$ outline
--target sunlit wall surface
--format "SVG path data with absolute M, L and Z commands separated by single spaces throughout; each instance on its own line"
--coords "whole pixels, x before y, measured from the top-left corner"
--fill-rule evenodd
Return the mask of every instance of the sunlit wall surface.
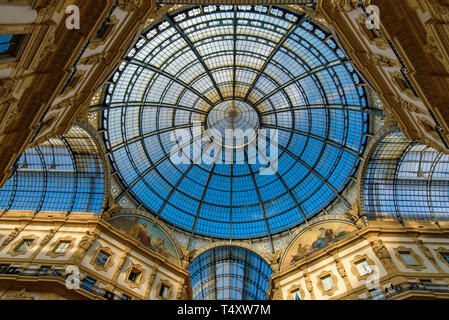
M 438 152 L 431 148 L 406 139 L 402 133 L 398 131 L 390 134 L 384 138 L 376 148 L 368 164 L 364 179 L 363 195 L 365 210 L 368 218 L 373 219 L 424 220 L 436 221 L 449 219 L 449 156 Z
M 270 277 L 273 272 L 269 266 L 263 259 L 253 252 L 240 247 L 218 247 L 210 250 L 202 254 L 192 262 L 188 269 L 191 275 L 191 282 L 193 293 L 194 300 L 265 300 L 268 290 Z
M 65 135 L 53 138 L 33 148 L 27 149 L 16 164 L 14 173 L 4 186 L 0 190 L 0 214 L 10 210 L 44 211 L 73 212 L 101 212 L 105 193 L 105 180 L 103 163 L 96 144 L 89 134 L 82 128 L 75 126 Z
M 330 34 L 308 20 L 307 16 L 298 15 L 275 7 L 259 6 L 228 6 L 205 6 L 203 14 L 198 7 L 168 16 L 143 32 L 139 40 L 111 79 L 106 93 L 104 117 L 105 138 L 116 170 L 125 188 L 116 198 L 118 202 L 126 196 L 132 196 L 140 207 L 183 229 L 196 234 L 222 238 L 245 238 L 266 236 L 295 226 L 319 212 L 337 198 L 355 173 L 366 141 L 364 134 L 368 129 L 368 116 L 364 111 L 366 104 L 365 93 L 353 68 Z M 251 122 L 263 129 L 279 129 L 277 174 L 263 176 L 258 173 L 263 164 L 176 164 L 171 163 L 170 154 L 178 145 L 170 137 L 177 128 L 192 131 L 193 123 L 200 123 L 202 130 L 207 129 L 209 116 L 214 107 L 228 101 L 234 101 L 246 110 Z M 184 146 L 199 143 L 192 138 Z

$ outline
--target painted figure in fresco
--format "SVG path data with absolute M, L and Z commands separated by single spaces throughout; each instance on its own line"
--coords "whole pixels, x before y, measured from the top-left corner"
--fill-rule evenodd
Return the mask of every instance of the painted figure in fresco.
M 168 257 L 170 256 L 170 252 L 166 249 L 165 245 L 165 241 L 160 236 L 156 241 L 155 247 L 156 251 L 157 251 L 163 255 L 164 256 Z
M 324 249 L 332 243 L 340 240 L 346 235 L 347 231 L 342 231 L 337 234 L 335 234 L 334 230 L 329 228 L 330 229 L 322 228 L 322 226 L 319 230 L 320 233 L 316 240 L 309 244 L 300 243 L 298 246 L 296 255 L 292 257 L 290 264 L 294 263 L 311 254 L 321 249 Z
M 129 232 L 130 236 L 137 239 L 145 246 L 149 248 L 153 249 L 152 242 L 151 244 L 152 239 L 151 235 L 147 233 L 146 229 L 148 224 L 144 223 L 142 225 L 138 224 L 133 225 Z
M 320 236 L 313 242 L 311 246 L 311 250 L 320 249 L 322 249 L 326 247 L 327 245 L 326 232 L 327 230 L 323 228 L 321 228 L 319 229 L 320 233 Z

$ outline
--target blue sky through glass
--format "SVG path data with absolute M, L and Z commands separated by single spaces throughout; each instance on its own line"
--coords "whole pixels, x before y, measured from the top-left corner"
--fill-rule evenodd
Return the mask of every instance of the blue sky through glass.
M 108 107 L 104 114 L 107 144 L 112 154 L 113 164 L 126 188 L 116 199 L 131 195 L 147 210 L 185 230 L 202 235 L 224 238 L 244 238 L 264 236 L 285 230 L 316 214 L 338 197 L 354 173 L 365 144 L 368 116 L 362 111 L 366 106 L 365 91 L 358 84 L 360 80 L 330 35 L 301 16 L 274 7 L 250 6 L 233 11 L 231 6 L 210 6 L 202 16 L 196 8 L 172 15 L 142 33 L 148 40 L 140 39 L 112 78 L 105 101 Z M 243 101 L 257 112 L 261 129 L 277 129 L 280 138 L 275 145 L 279 151 L 277 175 L 265 176 L 258 174 L 261 164 L 189 164 L 177 165 L 172 163 L 169 153 L 176 144 L 169 139 L 175 129 L 187 129 L 191 134 L 193 123 L 201 123 L 204 131 L 209 113 L 216 105 L 229 100 Z M 191 145 L 199 142 L 193 140 L 187 143 Z
M 0 53 L 4 53 L 4 52 L 8 51 L 12 37 L 12 34 L 8 34 L 4 35 L 0 35 Z
M 269 285 L 269 278 L 273 272 L 269 266 L 263 259 L 253 252 L 243 248 L 237 247 L 218 247 L 205 252 L 193 261 L 188 268 L 191 275 L 191 282 L 194 300 L 265 300 Z
M 37 212 L 41 211 L 72 212 L 89 212 L 100 213 L 103 206 L 105 190 L 105 178 L 101 156 L 98 152 L 96 144 L 84 129 L 75 126 L 66 134 L 62 137 L 53 138 L 36 147 L 27 149 L 17 162 L 17 167 L 12 176 L 0 190 L 0 212 L 11 210 L 27 210 Z

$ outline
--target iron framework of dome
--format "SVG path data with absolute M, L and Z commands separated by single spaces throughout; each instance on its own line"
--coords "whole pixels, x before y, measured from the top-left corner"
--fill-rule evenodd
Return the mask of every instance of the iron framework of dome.
M 190 233 L 219 238 L 251 238 L 267 236 L 292 228 L 318 213 L 336 199 L 344 201 L 341 194 L 356 171 L 365 146 L 368 127 L 367 100 L 360 79 L 329 33 L 310 21 L 307 15 L 296 14 L 277 7 L 257 6 L 210 6 L 192 8 L 167 15 L 144 31 L 110 80 L 105 97 L 103 117 L 104 134 L 114 168 L 125 188 L 115 199 L 131 196 L 152 214 Z M 195 124 L 200 123 L 202 132 L 220 121 L 235 123 L 241 120 L 238 128 L 278 129 L 278 141 L 270 142 L 278 147 L 277 171 L 271 175 L 261 175 L 259 171 L 265 164 L 248 164 L 248 154 L 245 150 L 245 164 L 206 164 L 202 163 L 174 164 L 169 156 L 180 141 L 171 139 L 174 130 L 188 129 L 191 135 Z M 193 138 L 179 146 L 198 145 L 198 140 Z
M 240 247 L 217 247 L 205 252 L 192 261 L 188 269 L 191 274 L 191 280 L 194 300 L 265 300 L 269 285 L 269 281 L 270 277 L 273 272 L 268 264 L 259 256 L 253 252 Z

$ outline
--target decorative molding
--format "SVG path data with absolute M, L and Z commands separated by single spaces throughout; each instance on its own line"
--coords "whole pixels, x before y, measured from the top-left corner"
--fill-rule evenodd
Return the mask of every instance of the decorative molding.
M 92 254 L 92 257 L 89 263 L 98 271 L 102 271 L 107 272 L 110 267 L 112 266 L 115 255 L 115 253 L 108 247 L 99 246 Z M 104 252 L 105 253 L 109 256 L 104 266 L 98 265 L 95 261 L 97 257 L 100 252 Z
M 358 8 L 360 2 L 366 6 L 370 3 L 371 0 L 331 0 L 331 3 L 334 8 L 341 12 L 350 12 Z
M 301 286 L 302 285 L 292 285 L 288 290 L 287 300 L 294 300 L 293 293 L 299 291 L 301 300 L 303 300 L 305 299 L 305 295 L 304 291 Z
M 113 276 L 112 279 L 113 282 L 116 283 L 118 279 L 120 273 L 128 258 L 130 254 L 130 248 L 127 247 L 124 251 L 118 263 Z
M 355 275 L 359 282 L 360 281 L 367 280 L 373 273 L 373 268 L 371 268 L 371 272 L 367 274 L 361 276 L 357 267 L 357 264 L 363 261 L 366 261 L 370 267 L 375 267 L 375 262 L 371 259 L 369 258 L 367 254 L 363 254 L 365 255 L 356 255 L 352 261 L 350 262 L 351 266 L 351 271 L 353 275 Z
M 421 270 L 426 268 L 424 264 L 423 260 L 418 254 L 417 255 L 413 249 L 402 246 L 394 248 L 396 258 L 407 268 L 413 269 L 413 270 L 417 271 L 421 271 Z M 414 259 L 417 264 L 416 266 L 407 264 L 402 257 L 400 253 L 402 252 L 407 253 Z
M 170 300 L 172 295 L 173 288 L 170 282 L 166 280 L 161 279 L 158 284 L 157 286 L 156 297 L 161 300 Z M 167 287 L 168 287 L 168 291 L 166 299 L 161 296 L 160 295 L 160 291 L 163 285 Z
M 2 249 L 12 242 L 20 233 L 23 229 L 19 229 L 18 227 L 15 227 L 13 231 L 9 234 L 5 240 L 3 241 L 1 246 L 0 249 Z
M 334 275 L 332 271 L 322 271 L 317 277 L 317 287 L 320 291 L 323 297 L 324 296 L 332 296 L 338 289 L 338 280 L 336 276 Z M 331 277 L 333 284 L 333 288 L 329 290 L 325 291 L 322 283 L 322 279 L 323 279 L 330 276 Z
M 282 247 L 281 249 L 276 250 L 275 253 L 265 253 L 265 255 L 266 259 L 270 261 L 270 266 L 273 271 L 277 271 L 280 269 L 281 259 L 281 255 L 283 251 Z
M 6 300 L 35 300 L 35 298 L 28 293 L 26 288 L 24 288 L 18 292 L 8 295 L 2 299 Z
M 399 67 L 401 66 L 399 61 L 379 54 L 370 53 L 370 62 L 382 68 L 390 68 Z
M 371 247 L 376 256 L 378 257 L 382 264 L 388 272 L 394 272 L 398 270 L 392 260 L 391 256 L 388 250 L 381 240 L 379 239 L 380 240 L 371 241 L 370 244 Z
M 186 300 L 187 296 L 187 292 L 188 288 L 186 281 L 184 279 L 180 279 L 178 283 L 178 291 L 176 296 L 176 300 Z
M 36 235 L 32 234 L 33 235 L 29 235 L 23 236 L 17 241 L 12 244 L 10 249 L 8 252 L 9 255 L 14 256 L 24 255 L 28 253 L 32 247 L 33 248 L 36 245 L 38 237 Z M 26 240 L 30 240 L 32 241 L 30 245 L 23 251 L 21 252 L 17 252 L 16 250 L 19 245 Z
M 78 246 L 77 250 L 74 255 L 74 262 L 79 264 L 87 253 L 88 251 L 96 240 L 98 236 L 98 235 L 88 230 L 79 243 Z
M 442 255 L 442 254 L 446 254 L 449 255 L 449 249 L 444 247 L 439 247 L 438 249 L 434 249 L 437 254 L 437 256 L 448 268 L 449 266 L 449 262 L 446 261 Z
M 150 299 L 150 295 L 152 287 L 156 277 L 158 271 L 157 266 L 154 266 L 152 269 L 152 271 L 149 277 L 148 285 L 145 294 L 145 298 L 149 300 Z
M 70 250 L 72 247 L 73 249 L 75 239 L 69 236 L 65 237 L 58 238 L 55 242 L 53 242 L 48 251 L 46 254 L 47 255 L 53 258 L 65 256 Z M 60 253 L 56 253 L 55 251 L 61 242 L 70 242 L 69 246 L 65 249 L 65 251 Z
M 138 288 L 140 289 L 143 282 L 144 282 L 144 278 L 145 272 L 143 268 L 140 264 L 137 264 L 131 263 L 126 272 L 125 280 L 131 288 Z M 140 274 L 139 279 L 135 282 L 129 280 L 129 276 L 132 270 L 136 270 L 141 273 Z
M 418 247 L 424 255 L 432 264 L 440 273 L 444 273 L 444 272 L 439 265 L 436 260 L 430 249 L 424 245 L 423 241 L 418 239 L 415 242 Z

